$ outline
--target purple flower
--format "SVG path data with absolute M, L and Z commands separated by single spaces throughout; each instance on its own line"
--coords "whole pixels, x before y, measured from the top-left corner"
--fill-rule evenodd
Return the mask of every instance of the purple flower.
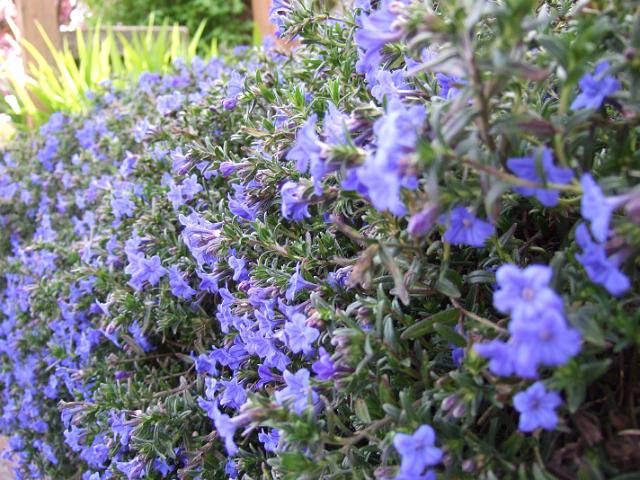
M 519 430 L 523 432 L 532 432 L 538 428 L 542 428 L 546 430 L 552 430 L 557 426 L 558 419 L 555 409 L 562 403 L 560 395 L 556 392 L 547 392 L 542 382 L 536 382 L 525 391 L 515 395 L 513 399 L 513 403 L 516 410 L 520 413 L 519 424 Z
M 245 193 L 246 185 L 238 184 L 233 184 L 234 193 L 234 197 L 228 196 L 229 201 L 228 205 L 229 209 L 233 214 L 241 218 L 251 221 L 255 221 L 258 211 L 258 205 L 249 205 Z
M 608 238 L 610 220 L 613 212 L 628 200 L 629 196 L 606 197 L 597 183 L 589 173 L 582 175 L 581 184 L 583 191 L 581 202 L 581 215 L 590 222 L 591 233 L 598 242 L 603 242 Z
M 395 448 L 401 456 L 401 474 L 408 475 L 420 476 L 426 468 L 439 464 L 442 459 L 442 451 L 438 448 L 434 446 L 435 442 L 435 433 L 432 427 L 428 425 L 422 425 L 411 435 L 403 433 L 396 433 L 393 442 Z
M 37 157 L 43 166 L 47 171 L 53 171 L 53 161 L 58 152 L 59 144 L 58 138 L 54 136 L 49 136 L 45 142 L 44 147 L 37 152 Z
M 325 142 L 330 145 L 339 145 L 347 143 L 347 136 L 349 116 L 339 110 L 332 102 L 328 102 L 328 109 L 323 120 L 323 133 L 325 138 Z M 313 172 L 313 163 L 312 165 L 312 174 Z
M 162 116 L 168 115 L 177 110 L 181 107 L 185 99 L 184 95 L 179 92 L 175 92 L 175 93 L 159 96 L 156 101 L 156 106 L 158 113 Z
M 216 406 L 212 411 L 214 424 L 219 436 L 224 440 L 227 453 L 232 456 L 239 450 L 233 439 L 237 426 L 229 416 L 220 412 Z
M 287 14 L 291 12 L 291 8 L 288 0 L 273 0 L 269 12 L 269 22 L 276 27 L 275 34 L 279 38 L 283 32 L 282 28 L 285 22 Z
M 222 223 L 212 223 L 204 219 L 198 213 L 193 213 L 188 216 L 179 215 L 179 221 L 186 228 L 182 233 L 183 239 L 188 248 L 200 266 L 207 264 L 216 264 L 216 259 L 213 255 L 221 239 L 222 234 L 220 230 Z
M 549 286 L 553 273 L 551 268 L 541 265 L 531 265 L 522 270 L 512 264 L 504 264 L 496 271 L 496 279 L 498 288 L 494 293 L 493 302 L 496 309 L 503 313 L 510 313 L 517 324 L 533 321 L 539 318 L 542 313 L 549 310 L 555 310 L 562 311 L 563 306 L 562 300 Z
M 128 462 L 117 462 L 116 465 L 118 470 L 127 476 L 127 480 L 134 480 L 140 478 L 145 474 L 146 466 L 143 460 L 138 457 L 136 457 Z
M 134 321 L 129 328 L 129 331 L 138 345 L 146 352 L 154 350 L 156 348 L 151 344 L 150 344 L 148 340 L 142 331 L 142 328 L 137 321 Z
M 310 164 L 320 160 L 322 149 L 320 140 L 316 132 L 317 114 L 312 114 L 297 132 L 295 143 L 291 149 L 287 154 L 286 158 L 291 161 L 296 161 L 296 169 L 301 173 L 306 173 Z
M 427 203 L 423 208 L 423 209 L 411 216 L 407 229 L 409 234 L 415 237 L 422 237 L 428 233 L 434 225 L 438 218 L 439 205 L 434 203 Z
M 168 474 L 172 472 L 176 468 L 171 465 L 163 458 L 156 458 L 153 463 L 153 468 L 161 474 L 164 478 L 168 478 Z
M 467 81 L 456 75 L 451 76 L 438 72 L 436 74 L 436 78 L 440 87 L 439 96 L 445 99 L 449 100 L 454 98 L 459 95 L 461 91 L 460 87 L 466 85 Z
M 296 269 L 294 273 L 290 278 L 287 289 L 285 294 L 285 298 L 289 301 L 293 301 L 295 297 L 298 292 L 304 289 L 309 289 L 314 290 L 319 287 L 312 282 L 306 281 L 300 272 L 301 265 L 299 262 L 296 266 Z
M 147 258 L 141 255 L 129 255 L 129 263 L 125 269 L 125 273 L 132 275 L 129 284 L 137 290 L 141 290 L 145 280 L 154 287 L 159 281 L 166 273 L 166 269 L 162 267 L 160 258 L 156 255 L 150 258 Z
M 281 190 L 282 204 L 281 208 L 283 217 L 289 220 L 300 221 L 310 216 L 310 214 L 308 210 L 309 200 L 305 199 L 304 196 L 305 187 L 292 181 L 288 181 L 282 186 Z
M 601 61 L 596 67 L 593 73 L 587 73 L 580 79 L 579 84 L 581 92 L 574 100 L 571 105 L 572 110 L 587 108 L 596 109 L 600 108 L 606 97 L 612 95 L 620 89 L 620 82 L 612 76 L 606 74 L 609 68 L 609 63 L 605 61 Z
M 290 403 L 299 416 L 309 405 L 315 405 L 318 401 L 318 396 L 309 384 L 310 372 L 303 368 L 292 374 L 289 370 L 285 370 L 283 376 L 287 386 L 281 390 L 275 392 L 275 397 L 278 404 L 282 405 Z
M 399 216 L 405 215 L 406 209 L 400 196 L 401 187 L 414 189 L 417 185 L 417 178 L 406 168 L 409 164 L 408 159 L 415 151 L 415 147 L 424 122 L 425 114 L 425 109 L 421 104 L 408 107 L 398 100 L 392 100 L 387 106 L 387 113 L 375 122 L 374 127 L 377 150 L 369 153 L 364 164 L 357 170 L 357 179 L 370 199 L 375 208 L 379 211 L 387 210 Z
M 269 432 L 261 431 L 258 435 L 258 440 L 263 443 L 265 451 L 273 452 L 277 452 L 280 438 L 280 434 L 278 429 L 273 429 Z
M 476 247 L 482 247 L 486 241 L 494 232 L 494 226 L 486 221 L 479 220 L 466 207 L 458 207 L 453 209 L 448 217 L 444 215 L 440 217 L 439 222 L 442 224 L 448 223 L 448 228 L 443 235 L 443 239 L 451 244 L 460 246 L 465 245 Z
M 561 313 L 551 308 L 545 312 L 541 312 L 541 318 L 519 323 L 511 322 L 509 329 L 512 335 L 510 345 L 510 351 L 515 373 L 524 378 L 536 378 L 538 365 L 553 367 L 563 365 L 580 351 L 581 343 L 581 337 L 577 330 L 569 327 Z
M 146 117 L 138 121 L 133 128 L 134 139 L 137 143 L 141 143 L 150 131 L 152 127 Z
M 405 79 L 406 70 L 396 70 L 391 72 L 382 68 L 378 68 L 374 81 L 369 84 L 372 96 L 380 103 L 382 103 L 386 96 L 387 100 L 395 99 L 399 99 L 403 92 L 412 91 Z
M 583 223 L 576 228 L 576 241 L 582 250 L 582 254 L 576 254 L 576 259 L 582 264 L 590 279 L 595 283 L 604 286 L 608 292 L 615 296 L 620 296 L 626 292 L 631 286 L 629 278 L 619 269 L 621 261 L 618 256 L 607 257 L 604 246 L 592 240 L 587 228 Z
M 133 431 L 133 426 L 127 423 L 124 411 L 119 414 L 113 411 L 109 422 L 113 433 L 114 440 L 117 440 L 120 436 L 120 443 L 122 447 L 127 447 L 129 444 L 130 438 Z
M 208 374 L 213 376 L 217 376 L 218 372 L 216 368 L 216 360 L 211 355 L 201 354 L 195 359 L 196 371 L 200 374 Z
M 312 369 L 315 374 L 317 379 L 322 380 L 328 380 L 332 378 L 336 373 L 336 369 L 331 357 L 326 350 L 322 347 L 320 347 L 319 352 L 319 359 L 315 361 L 312 365 Z
M 550 148 L 542 147 L 538 147 L 530 157 L 519 157 L 509 158 L 507 162 L 508 168 L 516 174 L 519 178 L 537 183 L 542 183 L 545 181 L 560 184 L 568 184 L 573 178 L 573 173 L 571 169 L 567 168 L 561 168 L 554 165 L 553 160 L 553 154 Z M 558 204 L 559 193 L 557 190 L 545 189 L 538 189 L 526 187 L 514 187 L 515 191 L 525 196 L 535 196 L 545 207 L 551 207 Z M 541 179 L 540 172 L 543 174 Z
M 133 202 L 130 198 L 130 192 L 126 190 L 119 190 L 112 193 L 111 200 L 111 207 L 114 215 L 116 219 L 120 219 L 124 216 L 131 217 L 133 216 L 133 209 L 135 208 L 135 204 Z
M 228 265 L 233 269 L 234 273 L 232 279 L 237 282 L 241 282 L 249 279 L 249 274 L 246 268 L 246 260 L 235 256 L 235 251 L 233 248 L 227 261 Z
M 306 317 L 302 314 L 295 314 L 291 319 L 286 321 L 283 329 L 279 333 L 279 339 L 294 353 L 302 353 L 309 354 L 313 352 L 312 344 L 318 339 L 320 333 L 317 329 L 307 326 Z
M 222 395 L 220 397 L 220 404 L 234 409 L 238 409 L 245 403 L 247 396 L 244 386 L 235 377 L 230 380 L 222 380 L 217 384 L 224 388 Z
M 393 7 L 397 4 L 407 4 L 406 0 L 397 1 L 387 0 L 382 0 L 379 9 L 368 14 L 362 13 L 358 18 L 361 28 L 356 31 L 355 38 L 356 44 L 361 49 L 360 58 L 357 64 L 358 73 L 368 73 L 377 68 L 382 63 L 382 56 L 381 51 L 385 45 L 399 40 L 403 36 L 403 31 L 398 21 L 398 11 Z
M 184 274 L 176 267 L 169 267 L 169 282 L 172 293 L 177 297 L 187 300 L 191 299 L 197 292 L 191 288 L 184 278 Z

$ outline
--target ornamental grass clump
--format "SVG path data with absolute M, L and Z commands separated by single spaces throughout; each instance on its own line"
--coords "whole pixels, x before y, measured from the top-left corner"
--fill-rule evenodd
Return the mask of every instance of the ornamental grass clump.
M 328 3 L 279 0 L 272 11 L 281 39 L 296 39 L 290 51 L 269 42 L 260 49 L 235 49 L 233 57 L 181 64 L 169 75 L 144 74 L 137 84 L 120 90 L 105 82 L 88 115 L 53 115 L 40 131 L 18 136 L 3 152 L 0 174 L 1 257 L 0 335 L 2 406 L 0 429 L 7 436 L 19 478 L 104 480 L 256 478 L 303 479 L 520 479 L 631 478 L 640 468 L 638 421 L 640 318 L 640 205 L 638 135 L 640 112 L 640 13 L 631 2 L 357 1 L 341 16 Z

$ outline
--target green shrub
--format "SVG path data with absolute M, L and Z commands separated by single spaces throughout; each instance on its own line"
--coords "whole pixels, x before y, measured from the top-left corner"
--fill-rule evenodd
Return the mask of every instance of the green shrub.
M 152 14 L 160 21 L 166 21 L 171 24 L 176 23 L 188 27 L 190 32 L 194 32 L 203 20 L 208 21 L 203 37 L 205 44 L 209 44 L 214 39 L 223 46 L 251 43 L 252 26 L 250 2 L 246 0 L 98 0 L 87 0 L 86 2 L 95 17 L 100 19 L 108 24 L 143 25 L 148 22 L 148 18 Z
M 236 49 L 234 58 L 192 63 L 162 77 L 146 74 L 128 89 L 105 85 L 87 115 L 54 115 L 37 133 L 21 135 L 7 148 L 0 172 L 1 255 L 0 340 L 3 405 L 0 427 L 8 436 L 21 478 L 136 478 L 429 479 L 629 479 L 637 474 L 640 216 L 638 121 L 639 11 L 630 3 L 511 0 L 499 3 L 453 0 L 446 2 L 362 2 L 344 18 L 301 2 L 276 2 L 272 13 L 282 35 L 298 36 L 295 52 Z

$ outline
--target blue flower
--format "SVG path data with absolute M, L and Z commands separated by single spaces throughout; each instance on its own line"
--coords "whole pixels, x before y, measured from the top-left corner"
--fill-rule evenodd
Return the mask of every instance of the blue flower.
M 148 340 L 142 331 L 142 328 L 137 321 L 134 321 L 129 328 L 129 331 L 138 345 L 146 352 L 154 350 L 156 348 L 151 344 L 150 344 Z
M 503 376 L 509 376 L 513 374 L 515 369 L 511 347 L 507 343 L 496 339 L 489 342 L 480 344 L 475 344 L 473 348 L 480 355 L 485 358 L 489 359 L 489 370 L 496 375 Z
M 214 424 L 220 438 L 224 439 L 226 451 L 230 455 L 236 455 L 238 448 L 234 441 L 235 431 L 237 430 L 237 426 L 229 416 L 220 412 L 217 407 L 214 406 L 209 413 L 214 422 Z
M 163 478 L 167 478 L 169 473 L 170 473 L 176 468 L 171 465 L 163 458 L 156 458 L 153 463 L 153 468 L 161 474 Z
M 269 12 L 269 22 L 276 27 L 275 34 L 279 38 L 283 32 L 282 28 L 285 22 L 287 14 L 291 12 L 291 8 L 288 0 L 273 0 Z
M 299 415 L 310 405 L 316 405 L 318 401 L 318 395 L 309 384 L 310 372 L 306 369 L 302 368 L 294 374 L 288 370 L 284 371 L 283 377 L 287 387 L 275 392 L 276 401 L 281 405 L 290 404 L 293 406 L 295 412 Z
M 233 184 L 232 186 L 234 190 L 234 197 L 228 196 L 229 203 L 228 204 L 229 210 L 235 215 L 241 218 L 249 221 L 253 221 L 256 219 L 258 211 L 258 205 L 249 205 L 245 192 L 246 188 L 245 185 L 239 184 Z
M 403 35 L 403 31 L 398 22 L 398 11 L 392 7 L 396 4 L 407 4 L 406 0 L 397 1 L 387 0 L 382 0 L 378 9 L 368 14 L 362 13 L 358 18 L 361 27 L 355 34 L 355 39 L 357 46 L 361 49 L 360 58 L 356 66 L 360 73 L 368 73 L 378 67 L 382 61 L 382 57 L 381 50 L 386 44 L 394 42 L 400 39 Z
M 541 314 L 550 309 L 561 311 L 563 307 L 562 300 L 549 286 L 553 273 L 551 268 L 541 265 L 531 265 L 522 270 L 512 264 L 504 264 L 496 271 L 496 279 L 498 288 L 494 293 L 493 299 L 494 307 L 502 313 L 510 313 L 516 323 L 524 323 L 536 320 Z
M 335 365 L 327 351 L 322 347 L 320 347 L 319 352 L 319 359 L 315 361 L 312 365 L 312 369 L 315 374 L 317 379 L 322 380 L 329 380 L 335 375 L 336 371 Z
M 413 91 L 405 79 L 406 70 L 396 70 L 391 72 L 383 68 L 379 68 L 372 82 L 369 85 L 372 95 L 378 102 L 382 103 L 386 96 L 387 100 L 399 99 L 403 93 L 409 92 Z
M 454 245 L 466 245 L 476 247 L 482 247 L 490 236 L 494 233 L 494 226 L 488 222 L 477 219 L 466 207 L 457 207 L 451 211 L 448 217 L 445 215 L 441 216 L 439 222 L 442 224 L 448 224 L 448 227 L 443 236 L 444 240 Z
M 156 101 L 156 106 L 159 114 L 163 116 L 170 114 L 175 111 L 179 109 L 182 105 L 185 99 L 184 95 L 179 92 L 175 92 L 175 93 L 159 96 Z
M 339 145 L 347 143 L 347 136 L 349 116 L 339 110 L 332 102 L 328 102 L 328 109 L 323 120 L 323 133 L 325 138 L 325 142 L 330 145 Z
M 305 187 L 292 181 L 288 181 L 282 186 L 281 191 L 282 203 L 281 208 L 283 217 L 289 220 L 300 221 L 310 216 L 310 214 L 308 210 L 309 200 L 305 199 L 304 196 Z
M 439 205 L 434 203 L 427 203 L 421 210 L 413 214 L 410 219 L 407 230 L 409 234 L 415 237 L 421 237 L 427 234 L 435 224 L 438 218 Z
M 511 322 L 509 328 L 512 338 L 510 343 L 511 355 L 515 373 L 524 378 L 536 378 L 538 365 L 553 367 L 563 365 L 580 351 L 581 343 L 581 338 L 578 331 L 569 327 L 561 313 L 551 308 L 542 313 L 539 319 L 533 319 L 528 322 Z
M 214 255 L 215 250 L 222 239 L 221 227 L 222 223 L 213 223 L 204 219 L 198 214 L 194 212 L 188 216 L 179 215 L 179 221 L 185 228 L 182 234 L 182 238 L 190 251 L 200 266 L 207 264 L 215 265 L 217 260 Z
M 405 475 L 410 475 L 421 476 L 426 468 L 439 464 L 442 460 L 442 451 L 438 448 L 434 446 L 436 437 L 433 428 L 428 425 L 422 425 L 411 435 L 403 433 L 396 433 L 393 442 L 395 448 L 401 456 L 401 473 Z
M 466 85 L 467 81 L 456 75 L 451 76 L 438 72 L 436 74 L 436 78 L 440 87 L 439 96 L 445 99 L 449 100 L 454 98 L 459 95 L 461 91 L 460 87 Z
M 308 289 L 315 290 L 318 286 L 312 282 L 306 281 L 300 272 L 301 264 L 297 263 L 294 274 L 290 278 L 288 283 L 288 287 L 285 294 L 285 298 L 289 301 L 293 301 L 295 297 L 298 292 L 304 289 Z
M 245 403 L 247 396 L 244 386 L 235 377 L 230 380 L 221 380 L 218 384 L 225 389 L 220 397 L 220 404 L 234 409 L 238 409 Z
M 576 228 L 576 241 L 582 250 L 582 253 L 576 255 L 576 259 L 582 264 L 590 279 L 595 283 L 604 286 L 608 292 L 615 296 L 620 296 L 626 292 L 631 286 L 629 278 L 619 269 L 620 264 L 620 260 L 618 256 L 607 257 L 604 246 L 593 241 L 590 236 L 586 225 L 582 224 Z
M 549 182 L 559 184 L 568 184 L 573 178 L 573 173 L 571 169 L 558 167 L 553 164 L 553 154 L 550 148 L 543 147 L 538 147 L 530 157 L 519 157 L 509 158 L 507 161 L 508 168 L 516 174 L 519 178 L 537 183 Z M 559 191 L 550 189 L 538 189 L 526 187 L 514 187 L 515 191 L 525 196 L 534 196 L 545 206 L 550 207 L 558 205 Z
M 387 210 L 401 217 L 407 212 L 400 195 L 402 187 L 413 189 L 417 188 L 417 178 L 406 168 L 409 164 L 408 159 L 414 152 L 424 121 L 426 113 L 424 106 L 418 105 L 407 107 L 400 101 L 396 99 L 389 102 L 386 113 L 374 123 L 374 132 L 376 136 L 376 150 L 368 154 L 364 163 L 357 171 L 357 180 L 371 200 L 374 207 L 379 211 Z
M 116 462 L 117 469 L 121 472 L 127 476 L 127 480 L 134 480 L 142 477 L 145 473 L 145 463 L 140 457 L 136 457 L 128 462 Z
M 127 424 L 124 411 L 118 414 L 114 410 L 111 414 L 110 423 L 113 434 L 114 440 L 117 440 L 120 436 L 120 443 L 122 447 L 127 447 L 129 444 L 130 438 L 133 431 L 133 425 Z
M 320 333 L 317 329 L 307 326 L 307 318 L 302 314 L 295 314 L 291 319 L 286 321 L 283 330 L 280 331 L 278 337 L 293 353 L 302 353 L 309 354 L 313 352 L 312 344 L 318 339 Z
M 301 173 L 306 173 L 309 167 L 309 165 L 319 160 L 322 150 L 321 143 L 316 131 L 317 114 L 312 114 L 297 132 L 296 139 L 294 144 L 287 154 L 286 158 L 291 161 L 295 161 L 297 170 Z
M 591 232 L 596 240 L 603 243 L 608 237 L 610 220 L 613 212 L 628 200 L 629 196 L 605 197 L 600 187 L 589 173 L 582 175 L 581 184 L 583 191 L 581 202 L 581 214 L 585 219 L 590 221 L 590 226 Z
M 574 100 L 571 105 L 572 110 L 587 108 L 596 109 L 600 108 L 606 97 L 612 95 L 620 89 L 620 82 L 612 76 L 606 74 L 609 68 L 609 63 L 605 61 L 598 63 L 593 73 L 587 73 L 580 79 L 579 84 L 581 92 Z
M 258 434 L 258 440 L 263 444 L 266 451 L 273 452 L 277 452 L 280 438 L 279 430 L 275 428 L 268 432 L 262 431 Z
M 552 430 L 557 426 L 558 419 L 555 409 L 562 403 L 560 395 L 556 392 L 547 392 L 543 383 L 537 381 L 525 391 L 515 395 L 513 399 L 513 403 L 516 410 L 520 413 L 519 424 L 519 430 L 523 432 L 532 432 L 538 428 L 542 428 L 548 430 Z

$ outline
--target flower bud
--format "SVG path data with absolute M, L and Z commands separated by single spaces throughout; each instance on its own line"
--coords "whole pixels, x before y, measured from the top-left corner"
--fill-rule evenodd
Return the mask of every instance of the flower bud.
M 409 221 L 408 228 L 409 234 L 415 237 L 420 237 L 426 235 L 431 230 L 437 219 L 439 211 L 439 205 L 434 203 L 427 203 L 422 210 L 412 215 Z

